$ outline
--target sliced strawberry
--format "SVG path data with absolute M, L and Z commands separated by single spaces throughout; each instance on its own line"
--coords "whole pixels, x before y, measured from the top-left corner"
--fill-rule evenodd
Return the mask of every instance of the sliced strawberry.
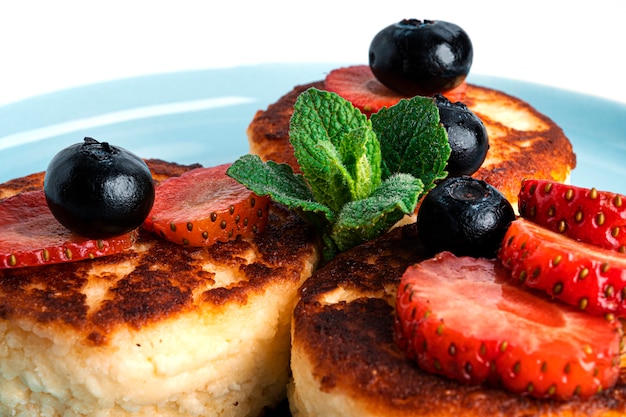
M 518 219 L 509 226 L 498 255 L 505 266 L 511 270 L 512 277 L 529 287 L 542 290 L 551 296 L 593 314 L 609 314 L 626 318 L 626 256 L 597 246 L 574 240 L 556 232 L 551 231 L 525 219 Z
M 626 252 L 626 197 L 619 194 L 568 185 L 552 181 L 531 179 L 523 181 L 519 196 L 519 202 L 520 214 L 524 217 L 552 230 L 566 235 L 572 238 L 622 252 Z
M 100 257 L 124 251 L 132 245 L 135 239 L 136 233 L 131 232 L 113 238 L 94 240 L 81 237 L 73 233 L 59 223 L 49 210 L 43 190 L 39 190 L 18 194 L 0 201 L 0 268 L 11 268 L 51 264 Z
M 388 88 L 379 82 L 372 72 L 369 66 L 365 65 L 353 66 L 336 69 L 330 72 L 325 79 L 325 88 L 329 91 L 334 92 L 349 101 L 356 107 L 369 117 L 372 114 L 378 112 L 381 108 L 392 106 L 402 99 L 407 97 L 400 94 Z M 458 87 L 442 93 L 452 102 L 463 101 L 467 87 L 467 83 L 463 82 Z
M 144 227 L 175 243 L 193 246 L 207 246 L 219 241 L 225 242 L 239 237 L 250 237 L 263 229 L 267 223 L 268 217 L 269 197 L 258 196 L 233 179 L 225 175 L 230 163 L 209 168 L 197 168 L 187 172 L 178 177 L 173 177 L 164 181 L 156 188 L 155 201 L 151 212 L 144 223 Z
M 449 377 L 464 383 L 498 382 L 511 391 L 540 398 L 568 399 L 574 396 L 588 397 L 615 384 L 619 375 L 619 361 L 621 326 L 618 320 L 609 321 L 603 318 L 583 313 L 562 304 L 552 302 L 513 284 L 497 260 L 457 257 L 447 251 L 434 258 L 408 268 L 401 280 L 396 301 L 396 332 L 399 345 L 424 370 Z

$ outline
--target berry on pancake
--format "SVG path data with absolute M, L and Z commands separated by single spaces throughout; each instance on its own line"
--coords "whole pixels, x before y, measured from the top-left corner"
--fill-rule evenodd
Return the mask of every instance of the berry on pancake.
M 621 252 L 626 252 L 626 197 L 615 193 L 574 186 L 548 180 L 530 179 L 523 181 L 519 194 L 520 210 L 520 215 L 540 225 L 578 240 Z
M 505 267 L 511 269 L 512 277 L 528 287 L 542 290 L 551 296 L 593 314 L 611 314 L 622 317 L 626 315 L 626 307 L 624 300 L 626 289 L 623 278 L 626 274 L 626 256 L 609 249 L 574 240 L 524 219 L 517 219 L 509 226 L 498 255 Z
M 402 99 L 411 97 L 397 92 L 383 85 L 374 75 L 369 67 L 365 65 L 356 65 L 332 70 L 326 77 L 325 82 L 325 89 L 329 91 L 334 92 L 351 102 L 365 114 L 369 117 L 372 114 L 378 112 L 381 108 L 392 106 Z M 452 102 L 462 101 L 467 86 L 464 81 L 460 85 L 450 90 L 441 93 Z
M 12 268 L 68 262 L 94 258 L 118 253 L 130 248 L 133 244 L 136 233 L 132 231 L 117 236 L 100 239 L 90 239 L 77 235 L 59 223 L 50 210 L 47 204 L 44 192 L 40 189 L 12 196 L 0 201 L 0 268 Z
M 511 284 L 498 270 L 498 262 L 472 257 L 458 258 L 446 251 L 434 258 L 409 267 L 403 276 L 399 286 L 396 306 L 398 338 L 400 344 L 409 357 L 415 358 L 422 369 L 449 377 L 464 383 L 500 382 L 512 392 L 543 398 L 555 398 L 566 400 L 576 397 L 587 398 L 615 384 L 619 376 L 620 322 L 589 315 L 539 297 Z
M 262 231 L 266 224 L 269 199 L 255 194 L 225 174 L 230 164 L 207 168 L 197 168 L 181 175 L 164 181 L 156 188 L 155 202 L 151 212 L 144 223 L 144 227 L 173 242 L 191 246 L 205 246 L 220 241 L 224 242 L 238 237 L 250 237 Z

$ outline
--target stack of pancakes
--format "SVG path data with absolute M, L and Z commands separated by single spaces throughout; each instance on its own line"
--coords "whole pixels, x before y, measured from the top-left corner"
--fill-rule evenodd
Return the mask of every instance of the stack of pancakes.
M 258 416 L 264 408 L 274 406 L 284 398 L 289 375 L 290 321 L 297 290 L 315 267 L 318 257 L 314 233 L 293 213 L 273 204 L 267 228 L 252 240 L 239 239 L 205 248 L 189 248 L 171 243 L 147 233 L 140 233 L 132 250 L 102 258 L 55 265 L 0 270 L 0 416 L 151 416 Z M 0 184 L 0 195 L 5 197 L 21 191 L 42 188 L 43 173 Z M 192 168 L 158 161 L 147 161 L 156 180 L 163 179 Z
M 254 239 L 220 243 L 207 248 L 185 248 L 141 232 L 132 250 L 104 258 L 71 263 L 0 271 L 0 416 L 256 416 L 285 397 L 290 373 L 289 396 L 291 410 L 296 416 L 383 415 L 443 416 L 614 415 L 591 413 L 615 410 L 616 415 L 626 414 L 621 387 L 588 402 L 558 404 L 527 399 L 495 389 L 468 387 L 423 372 L 406 360 L 393 342 L 393 317 L 396 286 L 406 266 L 424 259 L 424 252 L 416 241 L 415 225 L 404 226 L 341 255 L 311 276 L 319 259 L 314 233 L 296 214 L 272 204 L 268 228 Z M 465 102 L 486 123 L 491 145 L 484 165 L 475 175 L 498 187 L 515 205 L 521 178 L 532 177 L 566 181 L 576 161 L 570 143 L 557 125 L 524 102 L 498 91 L 469 85 Z M 296 87 L 269 107 L 256 114 L 248 129 L 251 151 L 265 159 L 288 163 L 298 169 L 287 134 L 296 96 L 309 87 L 325 88 L 322 81 Z M 42 173 L 0 184 L 0 199 L 24 191 L 42 188 Z M 148 161 L 157 181 L 192 168 L 158 161 Z
M 289 404 L 295 417 L 366 416 L 470 416 L 475 417 L 626 416 L 626 380 L 620 379 L 618 386 L 591 399 L 562 402 L 532 399 L 492 387 L 463 385 L 451 380 L 423 372 L 396 347 L 393 334 L 396 288 L 405 269 L 410 265 L 425 259 L 428 253 L 419 241 L 415 224 L 409 224 L 342 254 L 318 270 L 301 288 L 292 323 L 291 367 L 293 376 L 289 389 Z M 489 134 L 490 146 L 485 163 L 474 176 L 495 185 L 515 207 L 521 181 L 525 178 L 544 178 L 566 183 L 576 162 L 571 144 L 560 128 L 550 119 L 525 102 L 499 91 L 469 84 L 464 103 L 483 120 Z M 288 137 L 289 123 L 294 101 L 301 92 L 312 87 L 324 89 L 324 81 L 296 87 L 266 109 L 257 113 L 248 129 L 251 150 L 265 159 L 288 163 L 298 169 Z

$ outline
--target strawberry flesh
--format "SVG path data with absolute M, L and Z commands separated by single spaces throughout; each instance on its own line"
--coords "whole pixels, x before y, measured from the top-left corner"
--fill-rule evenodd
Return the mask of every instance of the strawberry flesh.
M 568 185 L 548 180 L 532 180 L 523 180 L 519 195 L 520 215 L 542 226 L 575 239 L 624 253 L 626 249 L 626 197 L 619 194 Z
M 385 86 L 376 79 L 369 66 L 364 65 L 340 68 L 332 71 L 326 76 L 325 85 L 326 90 L 336 93 L 350 102 L 368 116 L 379 111 L 382 107 L 391 107 L 402 99 L 408 97 L 392 90 Z M 463 82 L 458 86 L 451 90 L 441 93 L 452 102 L 463 101 L 467 87 L 467 83 Z
M 43 190 L 39 190 L 18 194 L 0 201 L 0 268 L 11 268 L 44 265 L 88 259 L 119 253 L 131 247 L 135 240 L 136 232 L 131 232 L 107 239 L 90 239 L 84 238 L 72 232 L 59 223 L 48 208 Z
M 396 333 L 399 346 L 426 371 L 443 375 L 468 384 L 488 383 L 499 384 L 516 393 L 542 398 L 569 399 L 575 396 L 586 398 L 615 384 L 619 375 L 620 323 L 584 313 L 549 300 L 512 283 L 498 261 L 467 257 L 457 257 L 448 252 L 442 252 L 434 258 L 408 268 L 402 278 L 398 291 L 396 306 Z
M 268 218 L 269 198 L 264 196 L 258 196 L 236 181 L 225 174 L 230 163 L 208 168 L 197 168 L 187 172 L 178 177 L 172 177 L 162 182 L 156 189 L 155 201 L 151 212 L 143 225 L 145 229 L 152 231 L 172 242 L 190 246 L 208 246 L 220 241 L 224 242 L 233 240 L 240 236 L 244 238 L 253 236 L 263 230 L 267 223 Z
M 498 254 L 504 265 L 511 270 L 512 278 L 531 288 L 540 289 L 555 298 L 593 314 L 610 314 L 620 317 L 626 317 L 626 256 L 611 250 L 574 240 L 524 219 L 518 219 L 509 226 Z

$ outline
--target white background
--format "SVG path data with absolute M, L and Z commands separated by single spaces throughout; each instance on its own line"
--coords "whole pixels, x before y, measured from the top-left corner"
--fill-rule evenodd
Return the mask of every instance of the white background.
M 175 1 L 120 0 L 106 1 L 10 1 L 0 0 L 0 105 L 43 93 L 96 82 L 146 74 L 274 62 L 329 62 L 367 63 L 367 53 L 370 40 L 380 29 L 403 18 L 447 20 L 459 24 L 469 33 L 474 45 L 473 73 L 508 77 L 578 91 L 626 103 L 626 0 L 567 1 L 557 0 L 494 1 L 428 0 L 395 1 L 391 0 L 247 1 L 228 0 L 214 1 L 179 0 Z

